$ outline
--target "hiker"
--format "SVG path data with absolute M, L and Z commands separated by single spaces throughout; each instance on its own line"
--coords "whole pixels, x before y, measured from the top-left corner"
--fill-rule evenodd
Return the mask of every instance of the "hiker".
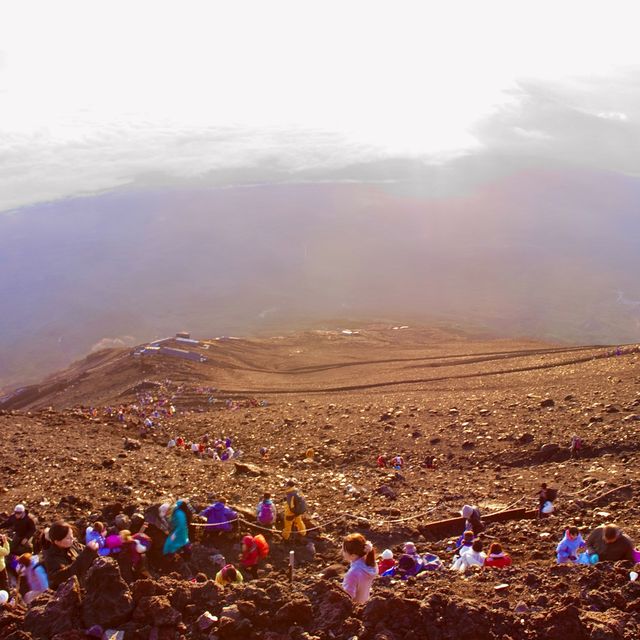
M 431 455 L 427 455 L 424 460 L 423 464 L 427 469 L 431 470 L 435 470 L 436 466 L 436 460 L 435 456 Z
M 267 459 L 268 457 L 268 448 L 263 446 L 259 449 L 260 456 L 264 459 Z
M 355 602 L 361 604 L 365 603 L 369 600 L 372 582 L 377 575 L 377 569 L 375 559 L 375 550 L 372 545 L 362 534 L 354 533 L 346 536 L 343 542 L 342 549 L 343 558 L 350 563 L 350 567 L 343 579 L 342 587 Z
M 385 549 L 382 553 L 378 562 L 377 569 L 378 567 L 378 574 L 381 575 L 387 571 L 395 567 L 395 561 L 393 556 L 393 552 L 389 549 Z
M 489 548 L 489 551 L 483 565 L 486 567 L 498 568 L 505 568 L 511 566 L 512 560 L 510 556 L 503 551 L 502 545 L 498 542 L 492 542 Z
M 265 493 L 257 506 L 256 515 L 257 522 L 263 527 L 272 528 L 276 521 L 277 514 L 275 506 L 271 499 L 271 493 Z
M 576 459 L 580 457 L 580 453 L 583 445 L 581 438 L 575 434 L 572 437 L 570 445 L 570 457 Z
M 147 567 L 146 553 L 151 546 L 151 538 L 147 535 L 143 533 L 132 534 L 129 530 L 124 530 L 120 533 L 121 539 L 121 552 L 118 554 L 117 559 L 123 579 L 128 583 L 132 583 L 136 580 L 150 577 Z
M 100 556 L 109 555 L 110 551 L 106 546 L 105 527 L 102 522 L 96 521 L 93 525 L 86 528 L 85 535 L 85 544 L 95 540 L 98 544 L 98 552 Z
M 454 560 L 472 547 L 473 541 L 476 539 L 472 530 L 466 530 L 458 540 L 456 548 L 454 550 Z
M 556 549 L 557 563 L 559 564 L 570 563 L 577 563 L 579 555 L 578 551 L 581 547 L 585 547 L 586 543 L 580 534 L 578 527 L 572 526 L 566 529 L 563 537 Z
M 422 567 L 422 558 L 418 552 L 415 543 L 409 541 L 404 543 L 403 549 L 403 553 L 412 557 L 417 565 L 417 569 L 416 573 L 419 572 Z
M 377 463 L 378 468 L 386 468 L 387 466 L 387 462 L 386 457 L 382 454 L 380 454 L 377 459 L 376 463 Z
M 10 591 L 8 575 L 6 568 L 6 557 L 10 552 L 10 544 L 6 535 L 0 533 L 0 590 Z
M 546 483 L 542 482 L 538 494 L 538 518 L 543 518 L 553 513 L 554 509 L 553 502 L 557 496 L 557 490 L 553 488 L 548 487 Z
M 28 512 L 23 504 L 17 504 L 14 508 L 13 514 L 2 523 L 0 525 L 0 529 L 12 529 L 12 536 L 10 544 L 11 553 L 17 555 L 27 552 L 33 551 L 32 538 L 36 531 L 36 521 Z
M 237 570 L 233 564 L 227 564 L 215 575 L 215 583 L 222 587 L 224 587 L 230 584 L 242 584 L 244 580 L 241 572 Z
M 398 454 L 392 459 L 391 464 L 393 468 L 397 471 L 401 471 L 404 465 L 404 460 L 402 456 Z
M 460 512 L 461 516 L 465 519 L 465 531 L 472 530 L 475 536 L 478 535 L 486 529 L 481 519 L 479 508 L 476 506 L 465 504 Z
M 586 542 L 587 552 L 590 554 L 597 554 L 597 560 L 615 562 L 621 560 L 625 560 L 634 561 L 635 557 L 634 549 L 634 545 L 630 538 L 622 532 L 620 528 L 613 524 L 607 524 L 596 527 L 587 538 Z
M 210 537 L 224 533 L 228 533 L 232 532 L 237 524 L 238 513 L 227 506 L 225 498 L 219 498 L 216 502 L 209 506 L 199 513 L 198 515 L 207 519 L 207 525 L 205 528 L 205 534 Z
M 26 581 L 27 588 L 26 592 L 22 597 L 23 601 L 28 604 L 39 595 L 49 588 L 49 581 L 45 568 L 40 562 L 38 556 L 30 553 L 24 553 L 17 560 L 18 583 L 16 588 L 16 592 L 20 593 L 22 580 Z
M 165 503 L 158 505 L 152 505 L 145 511 L 144 516 L 145 524 L 143 532 L 151 538 L 151 547 L 148 552 L 147 556 L 150 563 L 157 567 L 163 566 L 164 562 L 163 548 L 169 533 L 169 524 L 167 517 L 170 511 L 170 504 Z
M 457 571 L 464 572 L 470 568 L 475 566 L 482 567 L 486 558 L 486 554 L 483 551 L 483 542 L 480 540 L 475 540 L 472 545 L 471 549 L 462 553 L 462 555 L 452 564 L 452 569 Z
M 301 537 L 306 536 L 306 528 L 302 517 L 306 510 L 306 502 L 296 487 L 294 480 L 290 480 L 286 482 L 287 490 L 285 500 L 285 510 L 284 525 L 282 533 L 283 540 L 287 541 L 291 534 L 294 525 Z
M 189 528 L 191 524 L 192 513 L 184 500 L 179 498 L 173 506 L 169 520 L 170 533 L 164 543 L 163 552 L 164 555 L 172 555 L 180 553 L 188 557 L 191 546 L 189 536 Z
M 75 575 L 82 581 L 84 575 L 98 554 L 98 543 L 94 541 L 89 542 L 85 547 L 75 540 L 73 530 L 70 524 L 59 520 L 50 526 L 47 534 L 50 544 L 43 554 L 43 563 L 48 576 L 50 588 L 55 590 L 59 585 L 70 577 Z
M 255 579 L 257 579 L 258 564 L 260 560 L 267 557 L 269 552 L 269 546 L 264 537 L 260 534 L 255 536 L 247 535 L 242 538 L 242 550 L 239 558 L 241 566 L 245 572 L 249 574 Z

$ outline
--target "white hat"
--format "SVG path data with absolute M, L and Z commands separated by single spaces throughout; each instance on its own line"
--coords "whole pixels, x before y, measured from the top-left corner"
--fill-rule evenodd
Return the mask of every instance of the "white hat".
M 9 596 L 8 592 L 4 590 L 0 590 L 0 605 L 3 605 L 8 602 L 9 598 Z
M 393 559 L 393 552 L 389 549 L 385 549 L 382 553 L 381 555 L 382 559 L 386 560 Z
M 24 513 L 26 510 L 24 505 L 22 504 L 17 504 L 14 508 L 14 513 Z

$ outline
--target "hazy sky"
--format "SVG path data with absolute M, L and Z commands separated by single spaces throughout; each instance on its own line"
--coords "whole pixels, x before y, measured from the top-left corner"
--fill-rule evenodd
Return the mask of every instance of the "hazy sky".
M 326 1 L 144 1 L 0 0 L 0 211 L 46 200 L 127 185 L 192 180 L 219 170 L 259 166 L 291 171 L 315 171 L 386 158 L 411 157 L 441 163 L 464 154 L 502 153 L 558 161 L 595 164 L 601 169 L 640 174 L 637 144 L 640 140 L 640 45 L 636 34 L 640 9 L 637 2 L 548 1 Z

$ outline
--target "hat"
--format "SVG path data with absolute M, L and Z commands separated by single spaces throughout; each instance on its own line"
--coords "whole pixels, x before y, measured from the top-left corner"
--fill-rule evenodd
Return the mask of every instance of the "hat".
M 22 504 L 17 504 L 14 508 L 14 513 L 24 513 L 26 510 L 24 505 Z
M 404 544 L 404 549 L 405 553 L 410 554 L 414 554 L 417 552 L 415 544 L 413 542 L 409 541 Z
M 166 515 L 170 508 L 170 506 L 168 503 L 164 503 L 159 506 L 158 511 L 159 514 L 162 518 Z
M 470 505 L 463 505 L 463 506 L 460 512 L 461 516 L 467 519 L 468 519 L 472 516 L 474 508 Z
M 387 560 L 393 559 L 393 552 L 389 549 L 385 549 L 382 553 L 381 555 L 382 559 Z
M 0 605 L 3 605 L 7 603 L 9 599 L 9 595 L 7 591 L 5 590 L 0 590 Z
M 293 480 L 289 480 L 286 482 L 286 486 L 290 487 L 294 487 L 295 485 L 295 481 Z

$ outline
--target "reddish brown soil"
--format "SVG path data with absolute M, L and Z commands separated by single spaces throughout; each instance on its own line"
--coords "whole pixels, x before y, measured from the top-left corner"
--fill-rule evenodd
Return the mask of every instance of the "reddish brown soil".
M 325 638 L 631 638 L 639 637 L 640 588 L 628 581 L 629 566 L 555 567 L 554 550 L 566 524 L 577 524 L 587 531 L 604 521 L 617 521 L 635 541 L 640 541 L 637 503 L 640 436 L 640 377 L 637 347 L 627 345 L 617 356 L 613 347 L 565 347 L 522 341 L 492 340 L 439 330 L 369 327 L 357 335 L 321 332 L 261 340 L 217 341 L 201 351 L 209 361 L 197 364 L 158 356 L 141 359 L 119 351 L 100 352 L 15 398 L 0 414 L 0 426 L 6 443 L 0 454 L 3 483 L 0 506 L 7 513 L 16 502 L 24 502 L 43 525 L 60 516 L 83 525 L 115 502 L 128 512 L 169 498 L 188 497 L 197 507 L 207 505 L 212 495 L 225 495 L 231 504 L 250 513 L 265 489 L 281 496 L 286 478 L 297 478 L 306 496 L 313 525 L 329 524 L 313 533 L 316 555 L 296 546 L 301 566 L 293 592 L 285 585 L 288 547 L 275 537 L 270 567 L 257 584 L 268 595 L 252 594 L 261 611 L 304 598 L 312 609 L 310 617 L 282 614 L 277 623 L 246 614 L 251 626 L 219 628 L 220 637 Z M 363 531 L 380 550 L 389 546 L 398 554 L 405 539 L 448 560 L 446 539 L 425 539 L 419 531 L 424 522 L 456 516 L 463 503 L 478 504 L 484 513 L 516 504 L 535 508 L 537 487 L 543 480 L 559 488 L 556 515 L 544 520 L 523 520 L 489 525 L 486 534 L 501 541 L 515 561 L 512 569 L 463 577 L 445 571 L 407 582 L 378 581 L 368 608 L 352 608 L 337 588 L 339 577 L 323 578 L 320 572 L 340 560 L 340 538 L 349 531 Z M 102 407 L 134 402 L 141 381 L 161 383 L 162 393 L 171 394 L 178 412 L 141 438 L 137 424 L 104 417 Z M 235 475 L 233 464 L 202 460 L 186 452 L 165 448 L 171 434 L 194 440 L 205 433 L 232 436 L 245 461 L 261 466 L 267 476 Z M 168 637 L 201 637 L 192 624 L 201 611 L 252 599 L 250 588 L 231 590 L 226 602 L 179 609 L 182 617 Z M 375 468 L 377 454 L 402 454 L 407 464 L 401 474 Z M 229 409 L 208 400 L 255 398 L 269 405 Z M 568 460 L 568 443 L 576 432 L 588 445 L 581 460 Z M 12 637 L 23 623 L 7 619 L 0 626 L 0 637 Z M 147 637 L 154 625 L 140 622 L 126 637 Z M 427 454 L 437 455 L 438 469 L 429 471 L 420 464 Z M 598 502 L 588 501 L 623 484 L 631 487 Z M 140 439 L 140 450 L 124 451 L 124 437 Z M 544 444 L 559 444 L 560 449 L 547 455 L 539 451 Z M 302 461 L 308 446 L 317 452 L 313 463 Z M 268 460 L 260 459 L 259 447 L 270 447 Z M 385 485 L 396 497 L 390 498 L 377 491 Z M 513 613 L 518 602 L 527 606 L 524 613 Z M 87 407 L 97 407 L 99 417 L 91 418 Z M 500 593 L 494 589 L 502 581 L 510 586 Z M 171 583 L 169 594 L 183 587 Z

